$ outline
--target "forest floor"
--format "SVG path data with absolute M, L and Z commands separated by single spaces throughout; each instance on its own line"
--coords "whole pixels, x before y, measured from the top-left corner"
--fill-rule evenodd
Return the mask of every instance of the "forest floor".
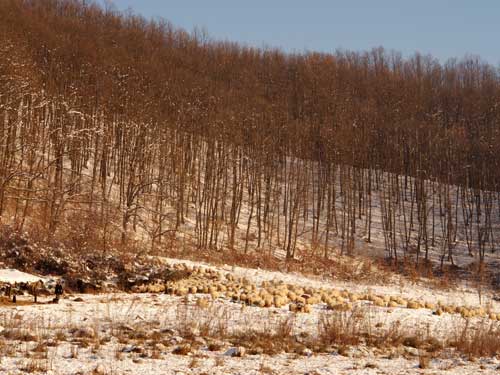
M 478 291 L 464 285 L 458 285 L 452 289 L 431 287 L 396 275 L 388 281 L 369 282 L 333 280 L 329 277 L 224 265 L 216 266 L 200 262 L 156 257 L 155 262 L 176 270 L 188 270 L 192 275 L 172 283 L 166 294 L 159 283 L 137 285 L 133 292 L 105 292 L 97 294 L 66 294 L 57 305 L 50 303 L 52 296 L 42 297 L 33 305 L 31 295 L 19 296 L 17 306 L 5 300 L 0 305 L 0 374 L 42 373 L 53 374 L 134 374 L 141 373 L 186 374 L 496 374 L 500 369 L 500 303 L 490 290 Z M 0 270 L 0 281 L 33 281 L 36 276 L 9 270 Z M 290 298 L 281 305 L 263 304 L 268 296 Z M 302 305 L 301 292 L 306 299 L 317 297 Z M 198 285 L 199 290 L 188 290 L 190 285 Z

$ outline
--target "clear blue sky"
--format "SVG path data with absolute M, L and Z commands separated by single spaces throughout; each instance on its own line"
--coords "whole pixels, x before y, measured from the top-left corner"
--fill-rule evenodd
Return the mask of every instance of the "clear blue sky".
M 451 57 L 462 57 L 466 54 L 478 55 L 497 67 L 500 62 L 500 0 L 307 0 L 113 0 L 114 5 L 121 10 L 131 9 L 147 17 L 162 17 L 191 32 L 195 27 L 206 29 L 212 38 L 242 42 L 248 45 L 278 47 L 286 51 L 316 51 L 329 52 L 339 48 L 359 51 L 381 46 L 389 50 L 397 50 L 407 56 L 417 51 L 425 54 L 429 53 L 443 61 Z

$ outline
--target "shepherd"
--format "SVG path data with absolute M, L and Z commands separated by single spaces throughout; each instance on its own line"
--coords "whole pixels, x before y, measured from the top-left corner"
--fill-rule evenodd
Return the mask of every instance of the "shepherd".
M 60 298 L 60 296 L 62 296 L 64 292 L 63 286 L 61 281 L 59 280 L 58 280 L 55 287 L 55 297 L 53 301 L 54 303 L 58 303 Z

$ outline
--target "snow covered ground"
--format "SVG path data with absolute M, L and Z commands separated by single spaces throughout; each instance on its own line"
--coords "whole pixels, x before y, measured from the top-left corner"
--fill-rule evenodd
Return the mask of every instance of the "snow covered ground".
M 35 332 L 70 332 L 78 327 L 84 331 L 88 329 L 94 335 L 110 341 L 96 347 L 93 343 L 85 349 L 72 342 L 63 341 L 47 348 L 47 352 L 39 362 L 40 368 L 50 374 L 63 374 L 90 373 L 97 369 L 98 373 L 111 374 L 163 373 L 168 374 L 258 374 L 265 373 L 288 374 L 337 374 L 341 373 L 378 374 L 391 374 L 434 373 L 445 370 L 453 374 L 497 373 L 500 363 L 495 357 L 472 362 L 457 356 L 432 360 L 428 371 L 418 368 L 419 358 L 410 351 L 394 358 L 390 354 L 364 347 L 354 348 L 345 356 L 337 353 L 302 355 L 284 353 L 272 356 L 263 354 L 249 355 L 239 358 L 228 356 L 229 346 L 217 351 L 209 351 L 203 338 L 201 347 L 196 351 L 187 355 L 172 354 L 172 349 L 162 344 L 157 355 L 153 356 L 146 343 L 122 343 L 112 332 L 125 326 L 135 330 L 146 329 L 161 331 L 177 327 L 176 314 L 180 298 L 163 295 L 119 295 L 79 296 L 84 302 L 63 301 L 58 305 L 43 305 L 18 307 L 14 309 L 0 309 L 0 315 L 5 321 L 5 314 L 14 314 L 20 325 L 25 324 Z M 25 372 L 34 360 L 33 349 L 39 344 L 23 342 L 10 342 L 12 354 L 3 356 L 0 366 L 0 374 L 15 374 Z M 240 308 L 236 304 L 220 301 L 219 303 L 231 310 L 230 316 L 244 324 L 250 321 L 252 325 L 262 327 L 268 318 L 269 312 L 256 307 L 249 307 L 245 313 L 239 313 Z M 296 325 L 307 330 L 315 323 L 318 314 L 300 315 Z M 419 318 L 419 314 L 405 316 L 399 308 L 392 316 L 412 322 Z M 172 337 L 171 343 L 183 342 L 181 338 Z M 290 314 L 284 310 L 280 314 Z
M 226 335 L 253 330 L 264 332 L 275 330 L 281 322 L 291 318 L 293 335 L 300 337 L 317 332 L 322 315 L 328 312 L 324 303 L 315 304 L 311 313 L 292 313 L 286 308 L 245 306 L 222 297 L 214 299 L 207 307 L 198 307 L 198 301 L 206 296 L 199 294 L 191 294 L 183 297 L 148 293 L 141 294 L 110 293 L 97 295 L 73 295 L 63 299 L 59 304 L 40 303 L 35 305 L 0 305 L 0 374 L 14 374 L 32 372 L 55 374 L 225 374 L 393 374 L 496 374 L 500 368 L 500 357 L 467 360 L 463 355 L 447 349 L 431 360 L 426 369 L 419 367 L 421 351 L 407 346 L 384 348 L 355 345 L 343 351 L 336 347 L 320 352 L 305 351 L 297 353 L 281 352 L 273 355 L 249 351 L 240 358 L 229 355 L 236 350 L 232 341 L 217 337 L 216 325 L 221 325 L 220 332 L 227 330 Z M 399 285 L 364 285 L 336 282 L 294 274 L 225 266 L 216 267 L 206 264 L 164 258 L 160 260 L 169 264 L 181 262 L 193 266 L 201 266 L 247 279 L 256 284 L 274 279 L 303 287 L 343 289 L 364 293 L 368 292 L 427 301 L 476 307 L 480 304 L 476 294 L 466 290 L 447 291 L 430 289 L 402 281 Z M 355 306 L 373 326 L 382 329 L 397 325 L 405 334 L 423 335 L 426 331 L 441 339 L 452 335 L 465 320 L 458 314 L 435 315 L 431 309 L 409 309 L 405 307 L 377 307 L 366 301 L 357 301 Z M 482 299 L 482 306 L 500 313 L 500 303 L 487 293 Z M 13 270 L 1 270 L 0 275 L 10 275 L 12 280 L 18 280 L 22 274 Z M 172 353 L 179 347 L 189 342 L 190 350 L 182 355 Z M 211 326 L 210 336 L 203 334 Z M 480 322 L 481 318 L 472 318 L 473 322 Z M 30 279 L 30 274 L 24 274 L 24 279 Z M 215 342 L 219 343 L 217 347 L 210 347 Z
M 101 349 L 98 354 L 93 354 L 91 349 L 79 350 L 77 358 L 72 358 L 71 347 L 66 344 L 49 354 L 49 366 L 45 373 L 50 374 L 164 374 L 168 375 L 197 374 L 229 374 L 236 375 L 283 374 L 298 375 L 313 374 L 317 375 L 360 374 L 366 375 L 377 374 L 498 374 L 498 361 L 494 359 L 487 359 L 476 362 L 470 362 L 460 359 L 432 360 L 429 369 L 419 369 L 417 359 L 409 360 L 402 357 L 398 358 L 378 358 L 371 353 L 360 351 L 352 357 L 345 357 L 337 354 L 315 355 L 308 357 L 300 357 L 284 354 L 271 357 L 264 355 L 249 355 L 242 358 L 234 358 L 224 354 L 205 351 L 199 357 L 168 354 L 160 359 L 141 359 L 138 355 L 126 356 L 119 360 L 115 360 L 115 347 L 107 346 Z M 17 366 L 18 361 L 5 357 L 0 368 L 0 373 L 11 374 L 23 373 Z
M 40 280 L 44 281 L 46 278 L 30 274 L 14 269 L 0 269 L 0 282 L 10 283 L 23 282 L 36 282 Z

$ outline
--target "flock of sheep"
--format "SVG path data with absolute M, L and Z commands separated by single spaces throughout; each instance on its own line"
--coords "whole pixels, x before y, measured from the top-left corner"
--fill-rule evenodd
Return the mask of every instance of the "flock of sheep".
M 220 297 L 225 297 L 233 302 L 265 308 L 273 307 L 282 308 L 288 305 L 289 310 L 293 312 L 307 313 L 311 312 L 312 306 L 321 304 L 330 310 L 345 311 L 352 310 L 355 303 L 364 301 L 381 308 L 392 308 L 427 309 L 432 310 L 434 315 L 442 315 L 443 313 L 460 314 L 465 318 L 480 317 L 500 321 L 500 314 L 481 307 L 467 307 L 441 303 L 422 302 L 397 296 L 379 295 L 370 292 L 362 294 L 330 288 L 319 288 L 287 284 L 281 281 L 263 281 L 259 286 L 245 278 L 237 277 L 230 273 L 224 274 L 214 269 L 195 266 L 191 267 L 184 264 L 176 264 L 164 279 L 155 282 L 134 287 L 132 291 L 140 293 L 165 293 L 178 296 L 185 296 L 189 294 L 208 294 L 214 300 Z M 207 299 L 199 299 L 198 304 L 203 305 Z
M 264 308 L 282 308 L 287 306 L 291 312 L 304 313 L 310 313 L 313 305 L 321 305 L 329 310 L 344 311 L 352 310 L 354 304 L 365 302 L 381 308 L 389 308 L 430 309 L 435 315 L 450 314 L 459 314 L 465 318 L 481 317 L 500 322 L 500 313 L 495 312 L 488 308 L 459 306 L 441 303 L 422 302 L 397 296 L 378 295 L 371 292 L 363 293 L 358 293 L 330 288 L 319 288 L 287 284 L 282 281 L 263 281 L 259 286 L 245 278 L 237 277 L 231 273 L 224 274 L 216 270 L 197 266 L 193 267 L 180 263 L 172 266 L 153 282 L 134 286 L 131 291 L 139 293 L 165 293 L 178 296 L 185 296 L 189 294 L 201 294 L 210 295 L 212 300 L 223 297 L 237 303 Z M 48 295 L 42 282 L 18 284 L 14 288 L 6 284 L 2 286 L 1 291 L 7 298 L 20 294 L 24 291 L 33 296 L 35 304 L 39 295 Z M 209 304 L 206 297 L 198 299 L 197 303 L 201 306 Z M 62 290 L 56 293 L 56 303 Z

